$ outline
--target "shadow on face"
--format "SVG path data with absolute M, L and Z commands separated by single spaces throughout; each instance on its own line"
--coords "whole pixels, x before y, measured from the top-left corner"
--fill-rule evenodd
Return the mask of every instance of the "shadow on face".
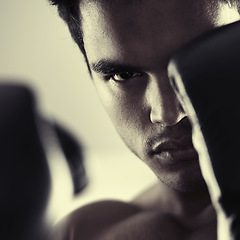
M 185 127 L 188 120 L 169 83 L 167 72 L 168 61 L 177 49 L 201 34 L 219 26 L 238 20 L 239 16 L 237 9 L 221 1 L 207 1 L 201 0 L 193 1 L 189 0 L 185 1 L 174 0 L 164 1 L 155 0 L 151 1 L 85 1 L 80 4 L 84 45 L 95 85 L 100 98 L 118 132 L 128 147 L 141 159 L 146 162 L 159 178 L 171 185 L 176 181 L 175 187 L 189 183 L 193 184 L 202 181 L 196 154 L 193 150 L 191 140 L 187 147 L 193 152 L 190 154 L 179 152 L 175 155 L 168 151 L 159 153 L 157 157 L 151 154 L 154 146 L 147 143 L 152 142 L 159 144 L 167 141 L 178 142 L 191 137 L 191 130 Z M 190 156 L 195 163 L 187 164 L 182 164 L 182 160 Z

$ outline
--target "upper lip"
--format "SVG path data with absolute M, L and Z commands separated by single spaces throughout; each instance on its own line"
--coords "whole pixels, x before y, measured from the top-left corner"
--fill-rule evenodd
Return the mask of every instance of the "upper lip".
M 192 140 L 191 136 L 185 136 L 179 139 L 167 139 L 160 141 L 159 141 L 154 144 L 153 145 L 152 150 L 152 154 L 158 154 L 164 151 L 179 150 L 181 150 L 193 148 L 192 141 Z

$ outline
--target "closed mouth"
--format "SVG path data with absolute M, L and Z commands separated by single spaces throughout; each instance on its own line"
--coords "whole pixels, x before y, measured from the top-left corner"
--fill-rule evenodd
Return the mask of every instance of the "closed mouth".
M 192 140 L 191 136 L 185 136 L 179 139 L 168 139 L 157 142 L 153 145 L 151 153 L 154 154 L 160 154 L 161 152 L 172 151 L 181 151 L 185 150 L 192 149 L 194 148 L 192 142 Z
M 191 135 L 187 136 L 185 136 L 179 139 L 165 139 L 161 141 L 157 142 L 152 146 L 152 150 L 150 152 L 150 156 L 157 160 L 157 161 L 161 161 L 162 163 L 169 164 L 181 162 L 191 161 L 195 161 L 198 160 L 198 155 L 196 151 L 193 146 L 192 141 Z

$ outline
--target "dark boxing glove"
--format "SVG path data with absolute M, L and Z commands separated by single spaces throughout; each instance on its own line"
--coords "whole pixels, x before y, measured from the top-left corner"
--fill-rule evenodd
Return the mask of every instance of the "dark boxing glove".
M 77 140 L 68 131 L 58 124 L 56 123 L 55 122 L 53 126 L 60 144 L 61 148 L 66 159 L 70 169 L 73 182 L 74 190 L 73 188 L 74 194 L 75 195 L 76 195 L 82 192 L 82 190 L 86 187 L 87 183 L 87 179 L 84 165 L 83 164 L 84 155 L 81 146 Z
M 86 184 L 85 173 L 80 153 L 80 148 L 67 131 L 56 125 L 48 121 L 42 120 L 38 114 L 34 96 L 30 90 L 23 86 L 4 84 L 0 84 L 0 191 L 0 238 L 6 240 L 49 240 L 51 229 L 58 216 L 58 211 L 73 197 L 73 190 L 78 193 Z M 71 167 L 75 166 L 77 170 L 73 178 Z
M 218 233 L 219 239 L 240 239 L 240 161 L 239 157 L 240 145 L 240 115 L 239 106 L 240 100 L 239 96 L 240 62 L 240 22 L 236 22 L 212 31 L 195 40 L 178 51 L 171 60 L 168 67 L 169 78 L 174 89 L 182 105 L 192 124 L 193 130 L 193 144 L 199 154 L 199 160 L 203 176 L 207 184 L 214 205 L 218 215 Z

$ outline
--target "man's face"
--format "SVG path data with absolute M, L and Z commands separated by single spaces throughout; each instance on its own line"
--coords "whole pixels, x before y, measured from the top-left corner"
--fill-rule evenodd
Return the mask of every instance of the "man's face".
M 110 1 L 104 0 L 95 1 L 91 0 L 83 0 L 80 6 L 82 17 L 82 25 L 85 48 L 87 56 L 92 72 L 93 80 L 102 102 L 118 132 L 129 148 L 152 169 L 159 179 L 173 188 L 184 191 L 193 191 L 205 188 L 205 184 L 202 178 L 199 166 L 197 154 L 192 145 L 190 124 L 170 85 L 167 74 L 167 67 L 169 59 L 177 49 L 200 34 L 218 26 L 233 21 L 222 13 L 234 10 L 231 16 L 237 15 L 235 9 L 230 10 L 227 4 L 223 4 L 213 0 L 150 0 L 114 0 Z

